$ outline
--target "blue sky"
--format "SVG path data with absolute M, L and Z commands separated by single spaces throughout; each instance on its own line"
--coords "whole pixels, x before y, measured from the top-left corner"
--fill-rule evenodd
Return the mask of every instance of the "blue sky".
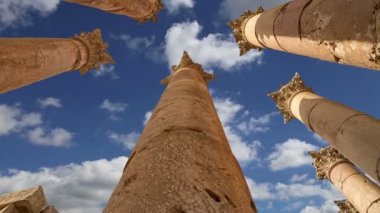
M 299 72 L 309 86 L 320 95 L 380 118 L 378 95 L 380 91 L 380 74 L 372 71 L 269 50 L 258 52 L 253 51 L 243 57 L 239 57 L 239 52 L 229 29 L 225 24 L 230 18 L 234 18 L 246 9 L 254 9 L 262 2 L 267 9 L 285 1 L 278 0 L 255 1 L 247 0 L 209 0 L 205 3 L 197 0 L 165 0 L 166 9 L 159 14 L 158 22 L 140 25 L 130 18 L 106 13 L 94 9 L 53 0 L 6 0 L 0 2 L 0 37 L 69 37 L 81 32 L 101 28 L 104 39 L 110 46 L 109 50 L 116 62 L 115 66 L 103 66 L 100 71 L 81 76 L 76 72 L 70 72 L 0 96 L 0 142 L 2 154 L 0 162 L 0 194 L 42 184 L 49 200 L 63 213 L 100 212 L 120 177 L 122 170 L 150 112 L 155 106 L 165 88 L 159 81 L 168 75 L 170 66 L 178 63 L 183 51 L 187 50 L 194 59 L 216 74 L 217 80 L 210 83 L 210 89 L 234 153 L 241 164 L 256 203 L 260 212 L 276 213 L 281 212 L 323 213 L 338 212 L 332 201 L 343 197 L 327 182 L 317 180 L 307 152 L 327 145 L 297 120 L 285 125 L 274 104 L 266 95 L 291 79 L 295 72 Z

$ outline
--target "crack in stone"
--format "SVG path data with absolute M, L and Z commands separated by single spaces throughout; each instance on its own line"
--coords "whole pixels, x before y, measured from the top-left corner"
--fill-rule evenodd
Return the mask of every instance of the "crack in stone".
M 309 1 L 304 7 L 301 12 L 298 23 L 298 33 L 300 41 L 302 41 L 302 22 L 301 24 L 303 13 L 304 15 L 304 12 L 309 5 L 313 2 L 313 0 L 309 0 Z
M 378 5 L 375 5 L 373 13 L 373 25 L 374 25 L 373 29 L 373 33 L 375 41 L 373 42 L 375 42 L 369 54 L 369 60 L 372 61 L 377 64 L 380 64 L 380 50 L 378 34 L 377 32 L 380 31 L 380 28 L 379 30 L 380 24 L 380 10 L 379 12 L 380 7 L 380 3 L 376 4 Z M 378 26 L 379 24 L 379 27 Z

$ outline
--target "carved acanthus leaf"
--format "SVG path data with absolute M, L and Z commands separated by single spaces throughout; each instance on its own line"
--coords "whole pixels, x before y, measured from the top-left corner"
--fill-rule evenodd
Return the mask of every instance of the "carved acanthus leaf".
M 82 32 L 82 33 L 73 37 L 73 39 L 75 39 L 83 43 L 86 47 L 88 51 L 88 61 L 83 67 L 79 68 L 80 72 L 82 75 L 94 68 L 99 69 L 101 64 L 112 64 L 115 62 L 114 61 L 107 50 L 108 46 L 108 44 L 103 42 L 103 41 L 100 29 L 97 29 L 92 32 L 86 33 Z
M 380 64 L 380 48 L 378 44 L 375 44 L 372 48 L 370 54 L 369 53 L 370 61 L 376 62 L 374 63 L 379 64 Z
M 314 161 L 313 164 L 316 169 L 317 175 L 316 175 L 318 179 L 329 179 L 329 173 L 331 168 L 339 163 L 341 163 L 345 162 L 346 163 L 350 161 L 348 160 L 333 147 L 332 146 L 328 146 L 328 147 L 320 149 L 320 151 L 313 151 L 309 152 Z
M 246 21 L 254 16 L 264 12 L 263 6 L 259 6 L 256 12 L 249 10 L 243 13 L 238 19 L 230 21 L 227 25 L 230 26 L 234 34 L 235 39 L 238 44 L 240 51 L 240 55 L 242 56 L 243 55 L 252 49 L 262 50 L 260 49 L 262 48 L 253 45 L 245 38 L 242 26 L 245 22 Z
M 206 83 L 207 83 L 210 81 L 215 79 L 215 76 L 212 74 L 205 72 L 203 68 L 200 64 L 193 62 L 189 55 L 185 50 L 184 52 L 181 61 L 178 65 L 174 66 L 172 66 L 172 73 L 174 73 L 179 70 L 183 68 L 190 68 L 195 70 L 199 72 L 203 78 Z M 169 76 L 161 81 L 162 84 L 167 85 L 168 85 L 171 79 L 172 75 Z
M 147 16 L 143 18 L 137 18 L 136 20 L 140 23 L 144 23 L 148 21 L 157 21 L 157 16 L 159 12 L 163 9 L 164 9 L 164 4 L 160 1 L 162 0 L 156 0 L 155 7 L 155 8 L 152 13 Z
M 287 84 L 282 86 L 278 91 L 268 94 L 268 96 L 272 98 L 276 103 L 279 110 L 283 115 L 284 117 L 285 123 L 287 123 L 293 119 L 295 118 L 291 111 L 290 106 L 290 102 L 293 96 L 299 93 L 304 91 L 308 91 L 312 92 L 311 88 L 306 87 L 301 77 L 298 73 L 295 73 L 295 75 L 291 81 Z
M 347 200 L 341 200 L 339 201 L 335 201 L 335 203 L 339 208 L 340 209 L 339 213 L 359 213 L 359 211 Z

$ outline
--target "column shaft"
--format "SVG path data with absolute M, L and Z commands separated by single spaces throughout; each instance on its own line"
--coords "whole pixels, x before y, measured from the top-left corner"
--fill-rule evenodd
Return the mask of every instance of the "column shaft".
M 82 74 L 93 68 L 98 68 L 101 63 L 114 63 L 106 50 L 107 45 L 102 42 L 100 31 L 98 30 L 91 33 L 83 33 L 70 39 L 52 38 L 0 38 L 0 93 L 4 93 L 68 71 L 76 70 L 80 69 Z
M 297 73 L 296 76 L 286 85 L 281 88 L 280 91 L 273 93 L 270 96 L 277 102 L 277 106 L 284 115 L 287 121 L 296 118 L 302 122 L 312 130 L 336 148 L 348 159 L 374 179 L 380 182 L 380 145 L 379 141 L 380 135 L 380 121 L 364 113 L 358 111 L 346 106 L 316 95 L 306 88 L 300 76 Z
M 312 152 L 310 153 L 314 159 L 314 165 L 317 170 L 317 177 L 320 179 L 329 179 L 345 196 L 350 203 L 361 213 L 375 213 L 379 212 L 380 206 L 380 188 L 369 179 L 357 170 L 354 165 L 350 162 L 334 148 L 329 147 L 317 152 Z
M 193 63 L 186 53 L 181 63 L 169 77 L 162 82 L 169 84 L 163 94 L 143 132 L 126 166 L 122 177 L 111 197 L 104 212 L 235 212 L 256 212 L 256 208 L 253 202 L 242 172 L 238 163 L 232 153 L 207 88 L 206 81 L 212 76 L 205 73 L 199 65 Z
M 121 15 L 125 15 L 135 19 L 140 22 L 144 22 L 150 20 L 155 21 L 157 14 L 163 7 L 163 5 L 160 0 L 106 0 L 108 1 L 100 0 L 65 0 L 66 2 L 75 3 L 95 8 L 111 13 Z
M 320 59 L 335 62 L 373 69 L 380 70 L 380 50 L 378 46 L 380 39 L 380 17 L 379 12 L 380 0 L 363 0 L 359 1 L 343 0 L 326 1 L 324 0 L 294 0 L 259 14 L 253 13 L 249 16 L 244 16 L 235 27 L 241 27 L 241 29 L 234 29 L 236 34 L 238 31 L 244 35 L 237 41 L 250 44 L 252 48 L 268 48 Z

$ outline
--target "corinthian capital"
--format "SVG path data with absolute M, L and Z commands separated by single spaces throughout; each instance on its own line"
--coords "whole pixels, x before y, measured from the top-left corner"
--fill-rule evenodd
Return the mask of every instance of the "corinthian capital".
M 230 21 L 227 25 L 230 26 L 234 34 L 235 39 L 238 44 L 240 51 L 240 55 L 242 56 L 243 55 L 252 49 L 262 50 L 260 49 L 262 48 L 252 45 L 245 37 L 244 32 L 242 28 L 246 21 L 258 14 L 265 12 L 262 6 L 259 6 L 256 11 L 256 12 L 249 10 L 243 13 L 238 19 Z
M 215 76 L 212 74 L 205 72 L 203 68 L 200 64 L 193 62 L 189 55 L 185 50 L 184 52 L 181 61 L 178 65 L 172 67 L 172 73 L 174 73 L 183 68 L 188 68 L 193 69 L 199 72 L 203 78 L 206 83 L 207 83 L 210 81 L 215 79 Z M 166 85 L 170 82 L 172 75 L 169 76 L 161 81 L 162 84 Z
M 143 18 L 136 18 L 136 20 L 140 23 L 144 23 L 148 21 L 157 21 L 157 16 L 160 11 L 164 8 L 164 4 L 160 1 L 162 0 L 157 0 L 155 3 L 155 8 L 152 13 L 147 16 Z
M 339 213 L 359 213 L 359 211 L 347 200 L 342 200 L 340 201 L 335 201 L 335 203 L 339 208 L 340 209 Z
M 311 88 L 306 87 L 301 77 L 298 73 L 295 73 L 295 75 L 291 81 L 285 85 L 281 85 L 283 86 L 277 91 L 269 94 L 267 95 L 272 98 L 276 103 L 279 110 L 284 117 L 285 123 L 287 123 L 293 119 L 295 118 L 291 111 L 290 106 L 290 102 L 293 97 L 297 94 L 301 92 L 308 91 L 312 92 Z
M 114 63 L 114 61 L 107 50 L 108 46 L 108 44 L 103 42 L 103 41 L 100 29 L 97 29 L 92 32 L 86 33 L 83 32 L 78 35 L 77 35 L 72 38 L 81 42 L 86 46 L 88 53 L 88 60 L 86 64 L 82 67 L 79 69 L 81 74 L 84 74 L 90 70 L 94 68 L 99 69 L 101 64 L 109 64 Z
M 334 148 L 332 146 L 328 146 L 328 147 L 320 149 L 320 151 L 315 151 L 309 152 L 314 161 L 313 164 L 316 169 L 317 175 L 316 175 L 318 179 L 329 179 L 329 173 L 331 168 L 336 165 L 340 163 L 346 162 L 346 163 L 350 161 L 347 159 Z

